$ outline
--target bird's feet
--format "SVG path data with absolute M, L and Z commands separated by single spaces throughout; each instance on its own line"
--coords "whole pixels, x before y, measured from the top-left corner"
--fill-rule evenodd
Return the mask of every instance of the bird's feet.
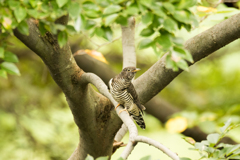
M 128 112 L 127 113 L 129 112 L 125 109 L 127 108 L 120 110 L 118 114 L 119 114 L 124 111 Z
M 115 108 L 116 111 L 117 107 L 121 105 L 122 104 L 118 104 Z

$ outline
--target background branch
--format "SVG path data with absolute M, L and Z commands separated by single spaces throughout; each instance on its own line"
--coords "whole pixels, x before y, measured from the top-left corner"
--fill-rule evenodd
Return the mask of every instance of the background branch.
M 189 50 L 192 55 L 195 62 L 196 62 L 207 56 L 217 50 L 240 37 L 240 24 L 239 17 L 240 19 L 240 14 L 236 14 L 228 19 L 203 32 L 200 34 L 188 40 L 184 45 L 187 50 Z M 176 77 L 182 72 L 182 70 L 175 72 L 171 69 L 166 68 L 165 61 L 166 54 L 142 75 L 134 81 L 134 84 L 140 100 L 143 104 L 147 102 L 157 94 L 164 88 Z M 219 32 L 223 30 L 225 32 Z

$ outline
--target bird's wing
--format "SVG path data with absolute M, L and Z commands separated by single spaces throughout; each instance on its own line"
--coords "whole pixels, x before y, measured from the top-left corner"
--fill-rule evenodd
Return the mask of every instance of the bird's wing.
M 107 85 L 108 89 L 109 90 L 110 90 L 112 86 L 112 82 L 113 78 L 112 77 L 108 83 L 108 87 Z
M 127 91 L 133 98 L 134 103 L 136 104 L 143 114 L 143 111 L 141 110 L 145 110 L 145 107 L 142 105 L 141 104 L 138 98 L 138 96 L 134 87 L 132 83 L 131 83 L 129 87 L 128 86 Z

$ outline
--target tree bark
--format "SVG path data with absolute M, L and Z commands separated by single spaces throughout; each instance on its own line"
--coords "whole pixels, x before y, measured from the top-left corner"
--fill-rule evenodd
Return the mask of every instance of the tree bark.
M 121 126 L 122 122 L 118 117 L 114 110 L 112 111 L 113 106 L 109 100 L 105 97 L 93 90 L 93 88 L 88 84 L 83 84 L 81 81 L 81 75 L 85 72 L 77 66 L 68 44 L 60 48 L 57 42 L 56 36 L 48 32 L 42 37 L 34 20 L 28 20 L 29 30 L 29 36 L 23 35 L 16 29 L 14 32 L 15 36 L 25 44 L 29 48 L 39 56 L 44 62 L 48 68 L 52 77 L 65 94 L 68 103 L 73 115 L 75 123 L 76 123 L 79 129 L 80 137 L 80 144 L 76 155 L 77 159 L 84 159 L 89 154 L 96 158 L 100 156 L 111 156 L 112 152 L 112 146 L 115 134 Z

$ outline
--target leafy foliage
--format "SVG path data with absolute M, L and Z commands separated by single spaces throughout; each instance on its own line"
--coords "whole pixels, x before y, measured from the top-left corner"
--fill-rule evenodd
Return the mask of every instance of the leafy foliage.
M 81 32 L 89 31 L 91 36 L 95 35 L 103 38 L 108 41 L 112 41 L 114 31 L 112 29 L 113 24 L 127 26 L 128 18 L 133 16 L 141 19 L 142 30 L 140 34 L 143 38 L 139 43 L 139 49 L 143 49 L 151 47 L 158 56 L 162 56 L 166 51 L 169 55 L 166 58 L 168 68 L 172 68 L 174 71 L 178 71 L 179 68 L 188 71 L 188 65 L 186 61 L 192 63 L 193 61 L 189 52 L 184 49 L 182 39 L 176 37 L 176 32 L 182 28 L 184 28 L 188 31 L 190 31 L 192 27 L 198 27 L 198 22 L 190 7 L 197 5 L 197 0 L 191 0 L 187 1 L 183 0 L 178 1 L 172 0 L 162 1 L 164 0 L 152 0 L 148 1 L 142 0 L 137 1 L 121 0 L 111 1 L 113 0 L 95 1 L 89 0 L 85 1 L 55 0 L 50 1 L 42 0 L 16 1 L 12 0 L 7 1 L 0 1 L 0 5 L 1 9 L 0 14 L 1 32 L 3 33 L 0 38 L 2 40 L 11 35 L 13 35 L 13 30 L 17 28 L 21 34 L 29 35 L 29 30 L 27 21 L 30 17 L 36 19 L 38 23 L 40 32 L 43 36 L 47 32 L 54 34 L 58 34 L 58 40 L 60 47 L 63 47 L 67 42 L 69 35 L 74 35 Z M 55 23 L 57 19 L 68 14 L 69 16 L 69 21 L 68 25 L 57 24 Z M 1 41 L 0 44 L 6 51 L 7 44 L 5 41 Z M 208 5 L 207 1 L 201 1 L 201 5 Z M 202 13 L 210 13 L 204 10 Z M 1 50 L 0 51 L 0 58 L 2 57 Z
M 78 1 L 60 0 L 46 1 L 42 0 L 19 1 L 9 0 L 11 1 L 3 1 L 0 3 L 1 11 L 1 16 L 0 20 L 3 25 L 1 25 L 1 30 L 6 36 L 13 34 L 13 29 L 17 28 L 22 34 L 29 35 L 29 31 L 27 21 L 31 17 L 38 20 L 39 28 L 42 35 L 48 32 L 54 34 L 58 34 L 58 40 L 60 47 L 66 44 L 69 34 L 75 34 L 81 31 L 90 30 L 91 36 L 96 35 L 110 41 L 112 40 L 113 34 L 111 27 L 114 22 L 120 25 L 127 25 L 128 18 L 132 16 L 143 16 L 142 21 L 145 27 L 141 33 L 142 37 L 150 37 L 142 40 L 139 44 L 139 48 L 142 49 L 150 47 L 153 47 L 156 53 L 169 51 L 169 55 L 172 57 L 172 51 L 179 52 L 172 49 L 177 44 L 172 41 L 175 32 L 182 27 L 188 28 L 193 25 L 197 25 L 197 22 L 189 8 L 196 4 L 196 0 L 191 0 L 191 3 L 184 4 L 182 1 L 173 1 L 165 2 L 154 0 L 148 2 L 143 0 L 139 1 L 128 1 L 124 0 L 112 1 Z M 168 63 L 168 67 L 178 70 L 178 66 L 182 69 L 187 70 L 187 63 L 181 59 L 185 59 L 187 52 L 181 52 L 178 59 L 169 58 L 166 60 L 173 61 Z M 68 13 L 70 17 L 69 25 L 65 26 L 60 24 L 56 24 L 55 21 L 62 16 L 67 15 Z M 183 46 L 179 46 L 184 51 Z
M 208 160 L 225 160 L 236 159 L 240 159 L 240 144 L 234 145 L 219 143 L 220 140 L 231 130 L 239 126 L 240 125 L 231 125 L 231 119 L 229 119 L 225 124 L 224 126 L 220 128 L 220 133 L 214 133 L 210 134 L 207 136 L 207 140 L 202 140 L 204 141 L 192 143 L 192 141 L 186 141 L 188 142 L 192 145 L 194 146 L 194 150 L 196 150 L 200 153 L 201 157 L 200 159 L 206 158 Z

